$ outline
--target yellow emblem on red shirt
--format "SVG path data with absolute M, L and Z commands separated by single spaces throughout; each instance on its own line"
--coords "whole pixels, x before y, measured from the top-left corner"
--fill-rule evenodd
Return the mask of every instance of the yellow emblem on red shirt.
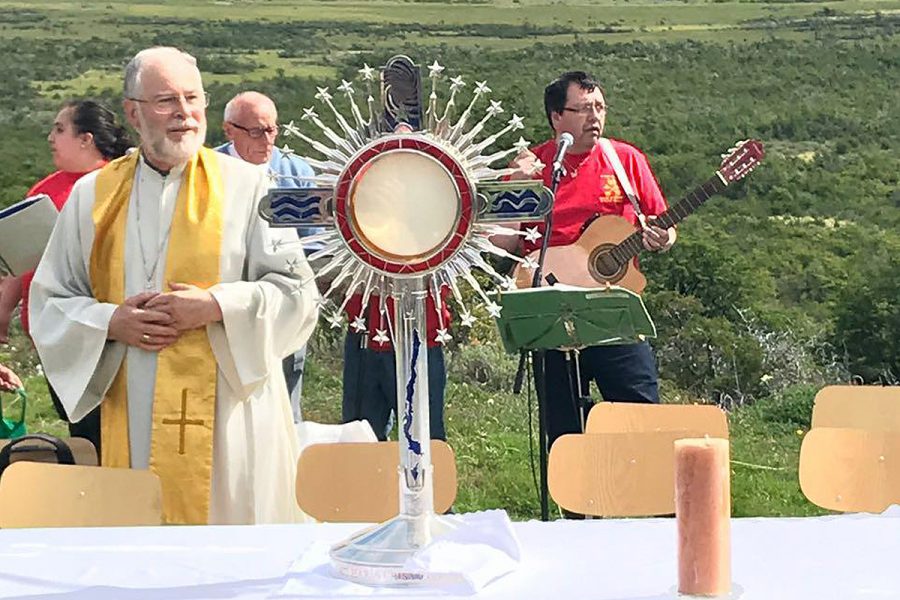
M 624 195 L 614 174 L 600 175 L 601 181 L 601 194 L 598 200 L 602 203 L 624 203 Z

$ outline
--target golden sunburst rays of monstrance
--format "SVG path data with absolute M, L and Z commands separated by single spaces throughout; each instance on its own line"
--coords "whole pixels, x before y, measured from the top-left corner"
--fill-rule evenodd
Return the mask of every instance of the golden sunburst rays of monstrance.
M 520 235 L 534 241 L 541 236 L 535 227 L 521 231 L 503 223 L 540 220 L 552 207 L 552 193 L 539 181 L 502 181 L 515 171 L 499 166 L 530 144 L 523 139 L 499 150 L 495 147 L 524 127 L 521 116 L 507 114 L 500 100 L 492 100 L 487 82 L 466 83 L 461 76 L 448 77 L 437 61 L 427 67 L 430 91 L 424 103 L 420 70 L 407 56 L 396 56 L 380 70 L 364 65 L 356 82 L 342 81 L 333 94 L 325 86 L 317 91 L 318 106 L 304 108 L 302 118 L 316 134 L 306 134 L 292 121 L 282 127 L 283 133 L 311 149 L 316 156 L 301 156 L 317 174 L 294 182 L 308 187 L 273 188 L 260 206 L 260 215 L 274 227 L 324 227 L 326 231 L 304 238 L 303 243 L 317 249 L 309 255 L 324 291 L 319 306 L 330 327 L 344 327 L 344 311 L 352 296 L 361 295 L 363 309 L 349 324 L 360 333 L 369 330 L 365 309 L 375 295 L 380 299 L 374 342 L 392 341 L 396 352 L 400 454 L 399 461 L 400 510 L 398 516 L 332 547 L 332 563 L 342 577 L 374 585 L 405 585 L 427 583 L 430 574 L 406 566 L 408 558 L 436 537 L 456 527 L 454 518 L 434 515 L 430 453 L 426 319 L 426 296 L 432 294 L 439 325 L 435 341 L 442 344 L 452 339 L 448 325 L 442 321 L 442 288 L 447 288 L 459 307 L 460 325 L 471 328 L 476 319 L 459 289 L 468 284 L 491 317 L 498 317 L 501 309 L 471 273 L 479 268 L 504 288 L 514 287 L 514 280 L 496 271 L 483 256 L 489 254 L 536 266 L 490 243 L 495 234 Z M 488 135 L 489 123 L 503 118 L 504 125 Z M 388 298 L 393 298 L 394 318 L 390 320 Z M 286 143 L 283 152 L 294 152 Z

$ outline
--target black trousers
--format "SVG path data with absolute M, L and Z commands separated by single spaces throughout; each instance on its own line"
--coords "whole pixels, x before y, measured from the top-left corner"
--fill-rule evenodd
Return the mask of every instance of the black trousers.
M 379 440 L 384 441 L 392 428 L 397 406 L 397 386 L 394 351 L 377 351 L 363 347 L 363 334 L 348 332 L 345 339 L 344 356 L 342 416 L 344 422 L 364 419 L 368 421 Z M 443 351 L 441 346 L 428 348 L 429 423 L 431 439 L 447 440 L 443 416 L 446 375 Z
M 68 423 L 69 432 L 71 437 L 78 437 L 85 438 L 91 441 L 96 448 L 98 460 L 99 461 L 101 454 L 101 429 L 100 422 L 101 406 L 98 405 L 80 421 L 76 423 Z M 68 417 L 56 392 L 48 382 L 48 388 L 52 402 L 61 419 L 68 422 Z
M 577 380 L 574 360 L 567 360 L 566 353 L 559 351 L 547 351 L 545 367 L 547 387 L 546 411 L 547 419 L 547 432 L 550 446 L 560 435 L 582 432 L 581 419 L 578 396 L 588 397 L 589 384 L 593 379 L 605 401 L 659 403 L 657 367 L 651 348 L 647 342 L 631 344 L 588 347 L 580 351 L 579 361 L 581 380 Z M 592 404 L 581 407 L 585 421 Z

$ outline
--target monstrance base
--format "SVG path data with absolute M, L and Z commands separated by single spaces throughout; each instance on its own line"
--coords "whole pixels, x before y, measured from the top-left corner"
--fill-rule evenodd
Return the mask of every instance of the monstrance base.
M 427 571 L 406 567 L 409 559 L 436 538 L 457 528 L 459 523 L 454 518 L 427 513 L 419 516 L 399 515 L 383 523 L 363 531 L 333 546 L 330 551 L 331 561 L 339 577 L 361 584 L 376 586 L 414 586 L 428 583 L 429 577 Z

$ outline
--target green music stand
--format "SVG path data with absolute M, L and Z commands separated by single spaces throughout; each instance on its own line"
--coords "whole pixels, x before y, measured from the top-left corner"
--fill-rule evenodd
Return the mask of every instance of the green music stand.
M 558 284 L 551 286 L 501 292 L 498 302 L 503 308 L 497 322 L 502 340 L 507 353 L 532 352 L 538 401 L 539 423 L 539 445 L 541 480 L 541 515 L 543 520 L 548 520 L 546 397 L 546 383 L 544 379 L 544 350 L 576 350 L 590 346 L 636 342 L 656 335 L 656 330 L 640 296 L 622 287 L 586 288 Z M 580 389 L 580 381 L 573 384 Z
M 583 288 L 558 284 L 554 286 L 507 291 L 500 294 L 499 303 L 502 307 L 501 316 L 496 320 L 506 352 L 514 353 L 524 350 L 561 349 L 577 349 L 589 346 L 628 343 L 656 336 L 656 329 L 640 296 L 624 288 L 613 286 L 602 288 Z

